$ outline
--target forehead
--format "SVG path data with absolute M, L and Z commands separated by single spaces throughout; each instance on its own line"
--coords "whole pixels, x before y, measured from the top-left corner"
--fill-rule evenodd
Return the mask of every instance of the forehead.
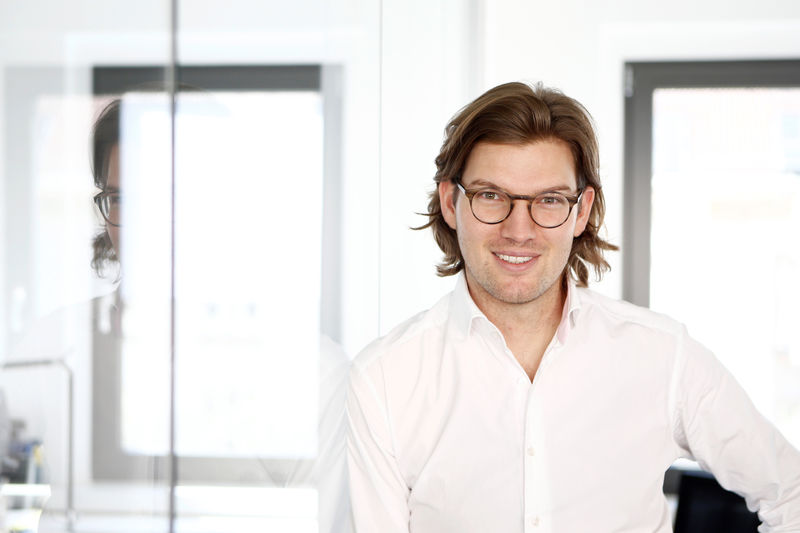
M 554 188 L 565 188 L 574 190 L 577 186 L 574 158 L 568 143 L 558 139 L 550 139 L 523 144 L 507 144 L 480 142 L 474 146 L 467 159 L 462 176 L 462 182 L 467 185 L 479 182 L 487 182 L 513 192 L 531 192 Z

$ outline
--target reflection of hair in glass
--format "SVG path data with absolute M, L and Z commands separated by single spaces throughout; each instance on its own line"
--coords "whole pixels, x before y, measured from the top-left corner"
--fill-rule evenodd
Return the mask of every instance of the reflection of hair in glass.
M 110 157 L 113 147 L 118 145 L 120 136 L 120 106 L 122 102 L 118 99 L 113 99 L 101 112 L 94 124 L 92 134 L 92 171 L 95 186 L 101 190 L 105 190 L 107 182 L 110 163 Z M 119 261 L 106 227 L 94 237 L 92 244 L 93 255 L 91 263 L 92 268 L 98 275 L 102 275 L 105 266 Z
M 445 128 L 446 137 L 435 161 L 437 169 L 434 179 L 436 183 L 459 180 L 471 151 L 478 142 L 489 142 L 507 144 L 524 144 L 543 140 L 560 139 L 568 144 L 574 157 L 579 191 L 590 185 L 595 189 L 595 197 L 585 231 L 573 241 L 567 268 L 580 286 L 588 285 L 588 266 L 593 266 L 598 277 L 610 267 L 603 257 L 603 250 L 617 250 L 616 246 L 603 239 L 599 234 L 603 221 L 605 209 L 599 174 L 599 151 L 591 117 L 580 103 L 556 90 L 537 85 L 531 86 L 516 82 L 502 85 L 488 91 L 460 111 Z M 429 221 L 418 229 L 431 227 L 436 241 L 445 256 L 437 271 L 442 276 L 457 274 L 463 267 L 463 259 L 458 243 L 456 232 L 448 226 L 442 214 L 438 188 L 430 194 L 427 214 Z

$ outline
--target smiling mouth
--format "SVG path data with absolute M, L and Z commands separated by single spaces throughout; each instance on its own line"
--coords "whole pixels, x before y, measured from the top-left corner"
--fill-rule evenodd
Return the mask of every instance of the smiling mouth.
M 496 253 L 495 255 L 504 261 L 509 263 L 516 264 L 521 264 L 526 263 L 532 260 L 534 258 L 531 256 L 512 256 Z

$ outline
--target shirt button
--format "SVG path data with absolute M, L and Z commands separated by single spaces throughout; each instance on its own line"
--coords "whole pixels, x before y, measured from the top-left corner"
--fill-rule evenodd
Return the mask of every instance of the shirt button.
M 529 518 L 529 525 L 532 527 L 538 527 L 539 525 L 539 518 L 538 516 L 534 516 Z
M 535 455 L 535 451 L 533 447 L 528 447 L 526 452 L 528 456 L 533 456 Z

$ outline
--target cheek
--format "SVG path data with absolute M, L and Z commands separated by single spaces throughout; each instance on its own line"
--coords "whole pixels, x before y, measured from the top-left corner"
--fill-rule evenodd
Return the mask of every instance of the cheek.
M 568 229 L 565 231 L 561 232 L 557 235 L 553 235 L 550 244 L 553 249 L 559 250 L 559 254 L 566 259 L 571 251 L 574 241 L 574 229 Z
M 496 226 L 483 224 L 477 221 L 469 211 L 465 213 L 457 208 L 456 212 L 457 226 L 457 234 L 458 240 L 462 254 L 476 256 L 481 254 L 481 250 L 502 240 L 502 236 L 498 235 L 498 229 Z
M 568 253 L 572 246 L 574 240 L 573 235 L 575 228 L 574 224 L 569 222 L 560 227 L 547 229 L 537 227 L 534 239 L 541 247 L 560 253 L 565 250 Z

